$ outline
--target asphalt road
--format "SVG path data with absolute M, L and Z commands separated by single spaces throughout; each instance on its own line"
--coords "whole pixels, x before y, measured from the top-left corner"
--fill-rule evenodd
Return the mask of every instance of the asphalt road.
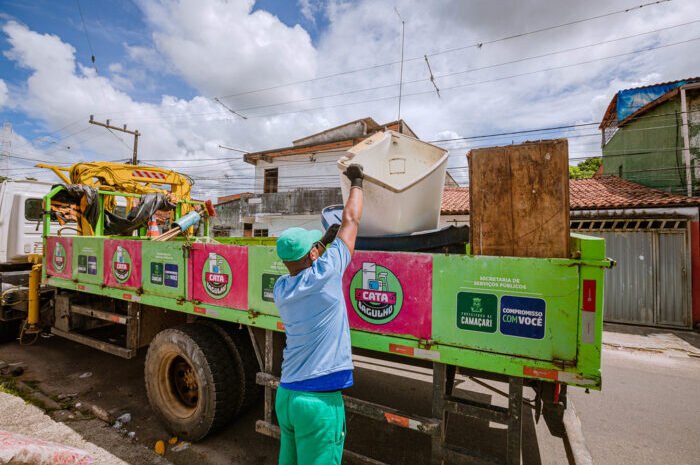
M 700 458 L 700 430 L 700 359 L 675 350 L 659 352 L 606 347 L 604 354 L 604 391 L 587 394 L 578 388 L 570 391 L 596 464 L 699 464 Z M 92 402 L 117 415 L 128 411 L 133 417 L 128 429 L 135 432 L 138 443 L 151 447 L 157 439 L 167 439 L 168 435 L 150 411 L 143 386 L 143 354 L 134 360 L 127 361 L 55 337 L 41 340 L 35 346 L 23 347 L 13 344 L 0 345 L 0 360 L 25 362 L 28 369 L 23 378 L 37 381 L 42 390 L 52 395 L 76 394 L 76 401 Z M 278 449 L 277 442 L 254 432 L 255 421 L 263 416 L 259 407 L 241 416 L 236 422 L 220 433 L 179 452 L 168 451 L 166 458 L 175 464 L 221 465 L 225 464 L 258 465 L 275 465 Z M 356 385 L 348 394 L 426 415 L 430 414 L 431 376 L 427 369 L 357 357 Z M 397 428 L 383 426 L 361 417 L 349 417 L 347 447 L 394 464 L 425 464 L 429 454 L 429 440 L 422 435 Z M 528 465 L 549 465 L 567 463 L 562 441 L 550 435 L 543 421 L 535 424 L 531 411 L 525 410 L 523 464 Z M 450 426 L 450 434 L 453 439 L 495 457 L 504 457 L 505 433 L 503 426 L 461 419 Z M 95 427 L 93 422 L 68 420 L 67 424 L 98 445 L 119 455 L 129 441 L 107 427 Z M 469 381 L 463 381 L 457 386 L 464 395 L 505 405 L 504 398 Z

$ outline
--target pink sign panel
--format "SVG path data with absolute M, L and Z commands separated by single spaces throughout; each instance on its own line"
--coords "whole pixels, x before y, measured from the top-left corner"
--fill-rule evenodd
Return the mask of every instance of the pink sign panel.
M 432 256 L 423 254 L 359 251 L 354 256 L 343 277 L 343 283 L 350 324 L 353 329 L 362 329 L 387 334 L 408 335 L 423 339 L 430 339 L 432 334 Z
M 188 292 L 190 299 L 209 304 L 243 310 L 248 310 L 248 247 L 230 245 L 214 244 L 193 244 L 190 257 L 190 278 L 188 282 Z
M 72 255 L 73 244 L 71 238 L 63 237 L 47 237 L 47 275 L 67 279 L 72 279 Z
M 141 287 L 142 270 L 141 241 L 133 240 L 106 240 L 104 244 L 104 277 L 105 285 L 111 287 L 129 288 L 136 289 Z

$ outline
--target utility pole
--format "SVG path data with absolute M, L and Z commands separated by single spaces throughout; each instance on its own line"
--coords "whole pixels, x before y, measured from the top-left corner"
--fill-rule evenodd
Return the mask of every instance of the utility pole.
M 89 123 L 104 127 L 109 130 L 114 130 L 133 135 L 134 136 L 133 151 L 132 160 L 131 164 L 138 165 L 137 151 L 138 149 L 138 139 L 141 134 L 138 130 L 128 130 L 126 124 L 123 125 L 123 127 L 118 127 L 110 125 L 110 121 L 108 118 L 105 123 L 94 121 L 94 115 L 90 115 Z

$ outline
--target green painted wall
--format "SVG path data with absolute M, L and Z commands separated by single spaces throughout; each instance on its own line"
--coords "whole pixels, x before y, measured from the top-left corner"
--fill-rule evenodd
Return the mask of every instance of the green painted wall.
M 683 144 L 681 132 L 680 97 L 677 97 L 645 113 L 639 118 L 619 129 L 603 149 L 603 164 L 604 174 L 616 176 L 651 187 L 682 194 L 686 192 L 685 173 L 682 150 Z

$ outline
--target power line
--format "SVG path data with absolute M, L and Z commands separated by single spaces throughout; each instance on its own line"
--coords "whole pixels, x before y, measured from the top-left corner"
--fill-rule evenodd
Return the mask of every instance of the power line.
M 429 53 L 428 56 L 434 56 L 474 47 L 480 48 L 486 45 L 535 34 L 542 32 L 589 21 L 620 14 L 628 13 L 649 6 L 657 5 L 670 2 L 672 0 L 660 0 L 641 4 L 628 8 L 576 20 L 561 24 L 550 26 L 512 35 L 490 40 L 478 42 L 470 45 L 446 50 Z M 284 87 L 292 86 L 355 73 L 379 68 L 399 64 L 399 60 L 386 63 L 380 64 L 333 73 L 309 79 L 289 82 L 272 86 L 219 96 L 219 98 L 228 98 L 277 89 Z M 423 59 L 423 55 L 407 59 L 404 62 L 410 62 Z
M 99 75 L 96 65 L 96 60 L 95 55 L 89 36 L 85 23 L 83 14 L 80 2 L 80 0 L 76 0 L 81 21 L 84 33 L 91 53 L 91 61 L 95 70 Z
M 629 8 L 582 19 L 569 22 L 553 26 L 546 27 L 523 33 L 483 42 L 479 42 L 469 45 L 441 51 L 428 54 L 429 57 L 471 48 L 481 48 L 485 45 L 488 45 L 503 41 L 522 37 L 546 31 L 554 30 L 560 28 L 615 15 L 641 9 L 648 6 L 670 2 L 672 0 L 661 0 L 642 4 Z
M 700 22 L 700 19 L 631 35 L 620 37 L 579 46 L 527 57 L 520 58 L 513 60 L 469 69 L 446 73 L 433 75 L 431 69 L 430 72 L 433 79 L 427 78 L 416 79 L 404 82 L 404 84 L 413 84 L 430 81 L 434 83 L 434 77 L 442 78 L 455 76 L 484 70 L 507 65 L 514 64 L 569 52 L 575 51 L 607 44 L 673 29 L 693 24 Z M 236 115 L 240 112 L 306 102 L 341 96 L 354 94 L 376 90 L 386 89 L 395 87 L 397 83 L 393 83 L 384 85 L 368 87 L 319 96 L 311 97 L 267 104 L 242 107 L 234 110 L 227 106 L 225 108 Z M 217 97 L 215 100 L 223 105 Z
M 553 71 L 615 58 L 623 57 L 684 44 L 695 41 L 700 40 L 700 36 L 685 40 L 646 48 L 573 63 L 490 79 L 459 84 L 443 88 L 442 90 L 452 90 L 537 74 L 542 72 Z M 295 110 L 255 115 L 248 115 L 246 119 L 268 118 L 278 116 L 315 111 L 396 99 L 397 95 L 388 96 L 362 100 Z M 272 104 L 261 105 L 242 108 L 236 111 L 245 111 L 303 102 L 379 89 L 393 87 L 395 84 L 371 88 L 352 90 L 334 94 Z M 208 116 L 216 113 L 206 113 L 181 115 L 174 114 L 170 115 L 176 118 L 183 117 L 190 119 L 195 116 Z M 438 77 L 445 77 L 475 71 L 486 68 L 486 67 L 443 74 Z M 530 57 L 494 65 L 489 65 L 488 67 L 499 66 L 529 59 L 539 58 L 548 54 Z M 433 90 L 403 94 L 404 97 L 417 96 L 432 94 Z M 693 23 L 700 22 L 700 20 L 696 20 L 671 27 L 677 27 Z M 160 121 L 169 115 L 162 115 L 153 121 Z M 428 81 L 426 79 L 409 81 L 409 83 Z M 604 41 L 596 44 L 590 44 L 584 47 L 602 44 L 610 41 Z M 562 53 L 566 50 L 551 53 L 553 54 Z M 611 39 L 612 41 L 625 39 L 623 38 Z M 136 122 L 148 121 L 141 119 Z
M 590 123 L 582 123 L 521 130 L 477 135 L 445 139 L 428 140 L 424 142 L 437 144 L 461 141 L 498 138 L 508 136 L 529 135 L 546 132 L 569 130 L 579 130 L 598 125 L 602 122 L 592 122 Z M 146 159 L 143 161 L 152 162 L 165 163 L 169 162 L 182 163 L 220 162 L 201 166 L 206 166 L 224 163 L 234 161 L 244 161 L 238 156 L 236 157 L 227 157 L 200 159 L 184 159 L 180 158 L 172 159 Z M 639 116 L 635 119 L 640 120 L 656 118 L 663 118 L 669 116 L 677 116 L 680 112 L 672 112 L 653 115 L 647 115 Z M 672 126 L 666 125 L 646 128 L 628 128 L 627 131 L 641 131 L 667 128 Z M 471 145 L 460 145 L 458 146 L 447 147 L 449 151 L 458 150 L 463 148 L 478 147 Z M 308 160 L 285 160 L 286 164 L 296 163 L 309 164 Z M 316 164 L 337 163 L 336 159 L 327 161 L 316 161 L 312 163 Z M 591 133 L 589 134 L 575 136 L 577 137 L 587 137 L 600 136 L 600 133 Z M 699 113 L 700 109 L 696 110 L 691 110 L 687 113 Z M 299 156 L 307 156 L 307 154 L 300 154 Z M 568 137 L 565 134 L 561 137 Z
M 484 84 L 490 83 L 537 74 L 544 72 L 554 71 L 611 59 L 623 57 L 684 44 L 700 40 L 700 36 L 685 40 L 642 49 L 583 61 L 564 65 L 551 67 L 523 73 L 516 74 L 485 80 L 459 84 L 447 87 L 443 87 L 441 91 L 459 89 Z M 284 115 L 302 113 L 374 102 L 397 99 L 396 95 L 385 97 L 381 97 L 359 101 L 323 106 L 315 107 L 304 109 L 257 115 L 248 115 L 248 119 L 267 118 Z M 403 94 L 403 97 L 418 96 L 432 94 L 434 90 L 425 91 Z

